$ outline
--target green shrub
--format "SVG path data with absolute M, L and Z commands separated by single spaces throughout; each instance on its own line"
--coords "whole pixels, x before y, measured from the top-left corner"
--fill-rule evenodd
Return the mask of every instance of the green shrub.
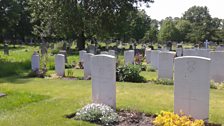
M 156 79 L 158 80 L 153 80 L 153 82 L 157 84 L 168 85 L 173 85 L 174 84 L 173 80 L 169 79 Z
M 114 112 L 114 110 L 108 106 L 107 105 L 92 103 L 93 104 L 89 104 L 84 107 L 76 113 L 75 119 L 80 120 L 92 122 L 104 125 L 110 125 L 114 124 L 118 122 L 118 114 Z
M 51 52 L 53 55 L 58 54 L 60 50 L 58 49 L 53 49 Z
M 75 65 L 67 63 L 65 65 L 66 70 L 67 69 L 74 68 L 75 66 Z
M 140 65 L 136 65 L 128 64 L 130 65 L 126 65 L 118 67 L 116 71 L 116 80 L 118 81 L 133 82 L 146 82 L 146 79 L 142 76 L 140 74 L 141 70 L 141 66 Z

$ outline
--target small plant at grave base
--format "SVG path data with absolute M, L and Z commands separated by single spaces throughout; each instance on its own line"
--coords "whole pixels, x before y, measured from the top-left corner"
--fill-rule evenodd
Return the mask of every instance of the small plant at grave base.
M 156 72 L 156 69 L 153 68 L 149 68 L 148 71 L 151 72 Z
M 168 112 L 162 111 L 155 119 L 153 122 L 154 125 L 157 126 L 205 126 L 204 121 L 202 120 L 197 120 L 183 114 L 180 115 L 176 114 L 172 113 L 174 112 Z
M 116 80 L 118 81 L 133 82 L 146 82 L 146 79 L 142 76 L 140 75 L 141 69 L 140 65 L 136 65 L 128 64 L 130 65 L 126 65 L 118 67 L 116 71 Z
M 73 77 L 74 73 L 73 69 L 68 69 L 67 72 L 67 76 L 69 77 Z
M 169 79 L 156 79 L 158 80 L 153 80 L 153 82 L 157 84 L 168 85 L 173 85 L 174 84 L 173 80 Z
M 118 122 L 118 114 L 110 107 L 106 105 L 93 103 L 91 104 L 89 104 L 84 107 L 77 112 L 75 117 L 74 118 L 78 120 L 80 120 L 92 122 L 104 125 L 112 125 Z
M 212 80 L 210 83 L 210 88 L 213 89 L 224 89 L 224 82 L 218 83 Z

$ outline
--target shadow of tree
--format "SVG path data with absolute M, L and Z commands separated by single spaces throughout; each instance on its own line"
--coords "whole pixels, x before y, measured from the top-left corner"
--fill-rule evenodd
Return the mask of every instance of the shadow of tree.
M 25 79 L 21 79 L 26 75 L 25 74 L 29 73 L 31 70 L 31 61 L 27 60 L 22 62 L 12 62 L 2 59 L 0 59 L 0 83 L 6 82 L 17 83 L 24 83 L 25 81 Z M 22 78 L 20 79 L 18 78 Z

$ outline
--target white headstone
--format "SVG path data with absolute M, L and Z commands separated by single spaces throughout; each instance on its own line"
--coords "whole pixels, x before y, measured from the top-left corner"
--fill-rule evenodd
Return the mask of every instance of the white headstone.
M 112 56 L 116 56 L 115 50 L 109 50 L 108 54 Z
M 92 80 L 92 98 L 94 103 L 100 103 L 108 105 L 115 109 L 116 109 L 116 58 L 113 56 L 101 54 L 100 55 L 92 56 L 91 59 L 91 68 L 92 74 L 91 72 Z
M 84 54 L 87 53 L 85 50 L 81 50 L 80 52 L 79 50 L 79 54 L 80 62 L 84 62 Z
M 222 46 L 217 46 L 216 49 L 216 51 L 224 51 L 224 47 Z
M 183 48 L 176 48 L 176 53 L 177 57 L 183 56 Z
M 210 53 L 209 55 L 210 50 L 208 49 L 195 49 L 196 53 L 196 57 L 197 56 L 203 57 L 210 58 Z
M 214 80 L 215 82 L 219 82 L 219 83 L 224 81 L 224 69 L 223 71 L 224 63 L 224 51 L 213 51 L 215 52 L 210 52 L 211 64 L 211 73 L 210 71 L 211 76 L 211 80 Z
M 147 64 L 149 64 L 151 59 L 151 49 L 146 49 L 145 52 L 145 56 Z
M 59 76 L 64 76 L 65 74 L 65 56 L 62 54 L 57 54 L 55 57 L 55 66 L 56 74 Z
M 40 57 L 35 51 L 33 55 L 32 54 L 31 65 L 32 71 L 34 71 L 39 70 L 40 66 Z
M 134 64 L 134 50 L 127 50 L 129 51 L 124 51 L 124 56 L 126 66 L 128 64 Z
M 157 69 L 158 69 L 159 57 L 159 52 L 161 51 L 157 50 L 151 50 L 151 61 L 150 59 L 152 67 L 152 68 Z
M 197 55 L 195 49 L 183 49 L 183 56 L 196 56 Z
M 94 54 L 90 53 L 85 53 L 84 56 L 84 79 L 89 79 L 91 76 L 91 71 L 90 64 L 91 64 L 90 60 L 93 55 L 94 57 Z
M 210 79 L 210 65 L 211 61 L 209 58 L 193 56 L 184 56 L 186 57 L 181 57 L 175 58 L 174 63 L 175 63 L 174 70 L 175 71 L 174 78 L 174 109 L 175 113 L 180 113 L 180 111 L 184 112 L 184 114 L 191 115 L 193 118 L 198 119 L 203 119 L 207 120 L 209 115 L 208 116 L 209 110 L 209 101 Z
M 158 78 L 161 79 L 169 79 L 173 80 L 173 72 L 174 58 L 176 54 L 175 52 L 160 52 L 159 54 L 159 58 L 158 73 Z

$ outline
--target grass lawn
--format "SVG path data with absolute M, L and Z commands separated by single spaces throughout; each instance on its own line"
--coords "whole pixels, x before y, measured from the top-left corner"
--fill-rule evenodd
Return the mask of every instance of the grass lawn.
M 8 78 L 9 79 L 17 79 L 8 83 L 7 78 L 1 79 L 0 80 L 0 91 L 9 95 L 0 99 L 0 126 L 48 126 L 63 126 L 86 125 L 93 125 L 86 122 L 72 120 L 64 118 L 64 115 L 74 113 L 78 109 L 91 102 L 91 81 L 73 80 L 51 80 L 32 78 L 33 79 L 28 79 Z M 173 111 L 173 86 L 170 86 L 151 84 L 123 83 L 117 83 L 117 109 L 130 109 L 144 112 L 149 113 L 157 113 L 162 110 Z M 224 124 L 224 110 L 223 106 L 224 102 L 224 90 L 211 90 L 210 109 L 210 122 L 212 122 Z
M 91 102 L 91 81 L 79 80 L 42 79 L 36 78 L 24 78 L 22 76 L 30 71 L 30 61 L 33 51 L 40 49 L 37 47 L 18 47 L 10 49 L 10 55 L 5 57 L 2 53 L 2 49 L 0 47 L 0 92 L 8 94 L 6 95 L 8 96 L 0 98 L 0 126 L 68 126 L 95 125 L 86 122 L 68 119 L 63 116 L 73 113 L 85 105 Z M 117 109 L 129 109 L 154 114 L 158 113 L 162 110 L 173 111 L 173 86 L 167 85 L 149 84 L 133 83 L 117 82 L 117 86 L 116 90 L 117 94 Z M 210 106 L 209 121 L 215 123 L 220 123 L 224 125 L 224 89 L 216 90 L 211 89 L 210 98 Z M 156 80 L 157 76 L 157 72 L 143 72 L 140 74 L 148 80 Z M 73 75 L 79 78 L 83 77 L 83 70 L 73 70 Z M 79 59 L 77 54 L 68 56 L 69 64 L 73 61 L 78 61 Z M 54 56 L 49 54 L 49 62 L 48 67 L 53 66 Z M 123 63 L 123 56 L 119 56 L 120 63 Z M 48 74 L 54 73 L 54 70 L 49 70 Z M 66 69 L 66 74 L 68 73 Z

